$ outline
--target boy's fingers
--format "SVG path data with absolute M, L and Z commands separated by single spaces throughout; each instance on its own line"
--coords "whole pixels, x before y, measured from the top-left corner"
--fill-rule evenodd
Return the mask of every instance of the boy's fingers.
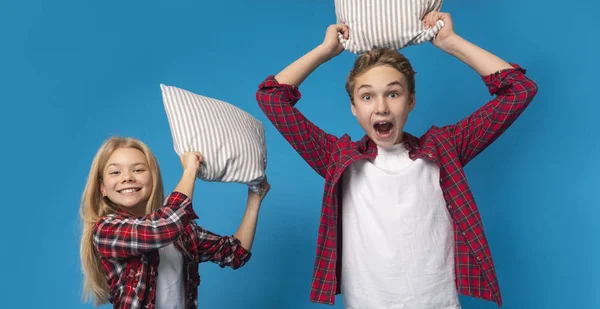
M 344 38 L 347 39 L 348 39 L 349 35 L 349 27 L 346 25 L 344 25 Z
M 431 27 L 435 12 L 431 12 L 426 15 L 425 16 L 423 19 L 424 24 L 426 27 L 427 28 Z
M 433 15 L 432 13 L 429 19 L 429 22 L 430 26 L 433 26 L 437 21 L 440 17 L 439 13 L 437 12 L 433 12 Z

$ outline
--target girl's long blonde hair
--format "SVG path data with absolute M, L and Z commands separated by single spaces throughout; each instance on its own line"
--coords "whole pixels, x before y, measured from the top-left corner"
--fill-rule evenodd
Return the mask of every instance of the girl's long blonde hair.
M 146 207 L 146 213 L 150 213 L 161 207 L 164 197 L 162 178 L 156 158 L 148 147 L 142 142 L 133 138 L 111 137 L 105 141 L 97 152 L 92 162 L 86 185 L 82 195 L 80 210 L 80 216 L 82 224 L 82 230 L 80 250 L 80 255 L 84 277 L 83 296 L 84 301 L 88 301 L 92 297 L 96 306 L 107 303 L 109 299 L 109 291 L 103 267 L 92 243 L 93 229 L 94 225 L 104 216 L 115 212 L 116 206 L 101 194 L 100 186 L 107 161 L 114 151 L 120 148 L 132 148 L 140 150 L 146 157 L 153 180 L 153 188 Z

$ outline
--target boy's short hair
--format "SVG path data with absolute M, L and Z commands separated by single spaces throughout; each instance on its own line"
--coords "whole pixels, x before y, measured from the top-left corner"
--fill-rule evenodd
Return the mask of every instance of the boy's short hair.
M 348 76 L 345 87 L 353 105 L 353 94 L 356 78 L 371 68 L 382 65 L 390 66 L 401 72 L 406 77 L 408 84 L 409 94 L 414 95 L 415 93 L 415 73 L 410 62 L 405 56 L 396 50 L 388 48 L 376 48 L 368 52 L 364 53 L 357 57 L 353 67 Z

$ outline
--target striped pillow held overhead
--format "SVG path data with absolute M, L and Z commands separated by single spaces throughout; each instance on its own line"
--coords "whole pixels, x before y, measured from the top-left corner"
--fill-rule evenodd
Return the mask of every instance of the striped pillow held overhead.
M 248 113 L 233 105 L 216 99 L 203 96 L 175 87 L 161 84 L 163 101 L 173 140 L 175 152 L 179 155 L 186 151 L 194 151 L 203 153 L 204 161 L 199 171 L 198 178 L 206 181 L 219 182 L 232 182 L 248 184 L 251 189 L 258 193 L 258 184 L 264 179 L 266 166 L 266 145 L 263 124 Z
M 347 24 L 350 29 L 349 39 L 345 40 L 340 34 L 340 41 L 347 51 L 357 54 L 361 54 L 376 48 L 383 47 L 392 48 L 398 50 L 410 45 L 420 44 L 429 41 L 434 38 L 443 25 L 443 21 L 438 21 L 435 27 L 425 30 L 422 19 L 428 12 L 440 10 L 444 0 L 334 0 L 337 23 Z

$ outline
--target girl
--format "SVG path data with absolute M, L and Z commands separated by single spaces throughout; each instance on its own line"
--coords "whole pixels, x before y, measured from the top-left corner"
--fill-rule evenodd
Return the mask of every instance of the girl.
M 100 148 L 94 158 L 83 195 L 80 211 L 83 227 L 80 251 L 84 276 L 84 298 L 94 297 L 96 306 L 109 302 L 116 308 L 197 308 L 197 289 L 199 285 L 198 263 L 209 261 L 236 269 L 244 265 L 250 258 L 260 204 L 271 187 L 265 179 L 261 185 L 260 195 L 248 190 L 248 198 L 246 211 L 238 230 L 233 236 L 219 236 L 198 226 L 193 219 L 198 218 L 192 207 L 192 196 L 197 173 L 202 162 L 201 154 L 192 152 L 184 153 L 180 158 L 184 173 L 175 190 L 164 199 L 162 179 L 157 160 L 145 144 L 136 139 L 114 137 L 107 140 Z

